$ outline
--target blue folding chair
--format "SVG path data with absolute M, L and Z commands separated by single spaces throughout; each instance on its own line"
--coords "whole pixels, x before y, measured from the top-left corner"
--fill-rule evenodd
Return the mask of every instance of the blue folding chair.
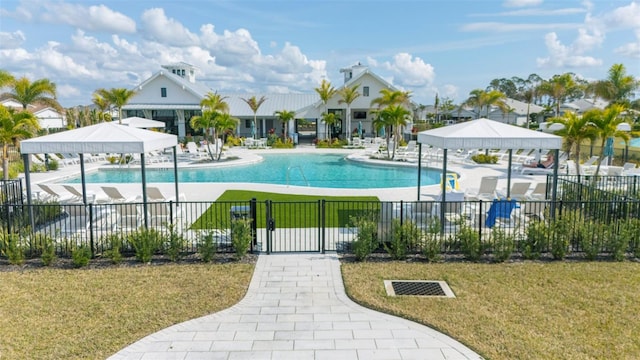
M 502 200 L 494 199 L 492 204 L 487 213 L 487 216 L 485 222 L 485 226 L 489 228 L 494 227 L 498 219 L 503 219 L 507 222 L 511 222 L 512 214 L 514 210 L 519 207 L 518 203 L 515 199 L 509 200 Z

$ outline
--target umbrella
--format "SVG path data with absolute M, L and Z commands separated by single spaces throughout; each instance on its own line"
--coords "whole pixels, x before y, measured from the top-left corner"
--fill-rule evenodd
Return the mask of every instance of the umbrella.
M 606 141 L 605 146 L 603 154 L 604 156 L 609 158 L 608 163 L 610 163 L 610 161 L 612 158 L 614 154 L 614 148 L 613 146 L 614 142 L 614 138 L 612 137 L 610 137 L 606 139 Z
M 359 137 L 362 137 L 362 130 L 363 130 L 362 126 L 362 122 L 360 120 L 358 123 L 358 133 Z

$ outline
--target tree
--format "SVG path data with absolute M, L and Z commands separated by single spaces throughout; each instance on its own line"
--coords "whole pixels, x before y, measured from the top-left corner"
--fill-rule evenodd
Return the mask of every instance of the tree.
M 497 90 L 493 90 L 487 91 L 480 89 L 475 89 L 470 92 L 470 97 L 462 104 L 464 105 L 473 107 L 478 109 L 477 114 L 477 118 L 480 118 L 483 108 L 487 107 L 486 108 L 487 117 L 491 106 L 497 106 L 506 113 L 507 107 L 504 101 L 506 99 L 505 94 Z
M 583 114 L 583 118 L 594 126 L 596 135 L 600 138 L 600 153 L 596 170 L 596 176 L 599 172 L 601 163 L 605 155 L 604 151 L 607 139 L 617 137 L 622 138 L 626 143 L 631 138 L 627 132 L 618 130 L 618 125 L 624 121 L 620 115 L 625 109 L 624 107 L 618 104 L 613 104 L 604 110 L 598 109 L 591 109 Z
M 575 155 L 576 173 L 580 175 L 580 158 L 581 146 L 584 140 L 589 139 L 592 143 L 597 138 L 596 130 L 587 118 L 578 115 L 573 112 L 567 112 L 561 117 L 551 118 L 549 122 L 562 124 L 565 127 L 554 134 L 563 137 L 563 151 L 567 151 L 567 156 L 570 157 L 572 149 L 575 149 Z
M 28 105 L 35 103 L 39 103 L 44 104 L 62 112 L 62 109 L 56 100 L 56 85 L 47 79 L 41 79 L 31 82 L 27 77 L 22 77 L 9 83 L 12 87 L 11 96 L 22 105 L 23 110 L 27 110 Z
M 411 91 L 405 91 L 393 90 L 384 88 L 380 90 L 380 97 L 376 98 L 371 101 L 371 106 L 376 105 L 378 109 L 393 105 L 403 105 L 409 107 L 411 95 Z
M 4 70 L 0 69 L 0 89 L 1 89 L 6 86 L 10 86 L 15 80 L 13 76 L 8 72 Z
M 283 141 L 286 141 L 287 133 L 287 126 L 288 122 L 295 119 L 295 111 L 279 110 L 281 111 L 277 111 L 273 114 L 282 122 L 283 130 Z
M 328 129 L 333 127 L 338 121 L 338 119 L 335 113 L 323 113 L 322 118 L 324 123 L 327 124 Z M 331 142 L 331 131 L 328 131 L 329 138 L 328 139 L 330 144 Z
M 111 106 L 115 106 L 118 110 L 118 115 L 119 123 L 122 124 L 122 109 L 135 94 L 135 90 L 129 90 L 125 88 L 113 88 L 108 90 L 103 88 L 97 90 L 94 94 L 94 100 L 96 97 L 100 97 Z
M 0 144 L 2 144 L 2 164 L 4 181 L 9 179 L 9 162 L 8 147 L 12 144 L 16 147 L 20 140 L 33 137 L 40 128 L 37 118 L 31 113 L 27 111 L 16 112 L 14 109 L 8 109 L 0 104 Z
M 262 98 L 258 99 L 254 96 L 248 99 L 242 98 L 241 99 L 249 106 L 252 111 L 254 115 L 253 126 L 254 131 L 258 128 L 256 126 L 256 121 L 257 121 L 256 117 L 257 112 L 260 107 L 267 99 L 264 95 L 260 97 Z M 258 136 L 254 133 L 254 139 Z
M 222 113 L 217 116 L 214 121 L 214 126 L 215 134 L 214 138 L 216 146 L 216 160 L 219 160 L 222 154 L 222 146 L 218 147 L 218 136 L 222 136 L 222 143 L 226 142 L 225 135 L 226 130 L 234 130 L 239 123 L 239 119 L 236 118 L 227 113 Z M 208 150 L 210 154 L 210 146 L 207 146 Z
M 555 108 L 555 117 L 559 116 L 560 112 L 560 105 L 570 99 L 579 98 L 582 93 L 581 85 L 576 79 L 574 73 L 565 73 L 565 74 L 553 76 L 550 80 L 543 82 L 538 88 L 540 93 L 549 97 L 554 100 Z
M 335 95 L 337 90 L 325 79 L 323 79 L 319 87 L 314 89 L 319 95 L 322 102 L 324 106 L 323 114 L 327 112 L 327 104 L 330 99 Z M 326 127 L 327 131 L 329 130 L 328 124 Z M 330 133 L 329 136 L 330 138 Z
M 195 130 L 203 130 L 204 140 L 208 143 L 206 144 L 211 144 L 215 134 L 215 122 L 220 113 L 214 111 L 208 110 L 204 110 L 200 116 L 193 116 L 190 121 L 191 127 Z M 211 160 L 215 160 L 214 156 L 211 152 L 208 145 L 207 147 L 207 151 L 211 159 Z
M 346 131 L 348 131 L 346 135 L 349 140 L 352 134 L 351 125 L 351 106 L 352 102 L 356 100 L 360 95 L 358 91 L 359 84 L 356 84 L 351 87 L 345 87 L 339 90 L 338 93 L 341 97 L 338 102 L 340 104 L 345 103 L 347 106 L 346 113 L 347 111 L 347 117 L 346 121 L 347 121 Z
M 615 64 L 608 70 L 608 78 L 605 80 L 596 81 L 589 84 L 589 89 L 591 93 L 613 104 L 619 104 L 628 107 L 630 104 L 630 98 L 634 96 L 634 91 L 640 87 L 640 81 L 636 80 L 633 76 L 626 74 L 626 70 L 624 64 Z
M 377 118 L 374 122 L 374 126 L 378 129 L 383 127 L 387 130 L 393 129 L 396 144 L 400 136 L 400 129 L 408 124 L 410 120 L 411 112 L 399 104 L 388 106 L 381 110 L 374 112 L 377 114 Z M 385 135 L 387 144 L 387 157 L 394 158 L 397 145 L 392 146 L 391 152 L 393 153 L 389 154 L 390 140 L 390 135 L 391 131 L 385 131 Z

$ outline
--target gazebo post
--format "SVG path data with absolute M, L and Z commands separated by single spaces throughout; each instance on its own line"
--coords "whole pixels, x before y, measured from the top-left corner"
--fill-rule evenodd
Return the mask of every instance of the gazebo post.
M 84 155 L 83 153 L 79 153 L 80 164 L 81 174 L 81 181 L 83 200 L 83 205 L 87 206 L 86 187 L 85 169 L 84 164 Z
M 512 160 L 512 149 L 508 149 L 508 160 L 507 187 L 507 199 L 511 198 L 510 197 L 511 178 Z
M 551 216 L 552 219 L 554 219 L 555 215 L 557 196 L 558 173 L 559 167 L 559 149 L 555 149 L 554 152 L 554 159 L 555 159 L 554 163 L 553 172 L 552 193 Z
M 179 199 L 178 178 L 177 157 L 177 145 L 173 145 L 173 154 L 174 174 L 174 182 L 175 192 L 176 206 L 179 206 Z
M 145 164 L 146 160 L 144 151 L 140 154 L 141 156 L 141 166 L 142 188 L 143 210 L 144 222 L 144 226 L 146 230 L 148 227 L 148 211 L 146 181 L 146 168 Z
M 422 148 L 422 144 L 418 142 L 418 169 L 417 188 L 417 201 L 420 201 L 420 197 L 421 179 L 421 168 Z
M 444 147 L 443 152 L 443 171 L 441 185 L 441 203 L 440 214 L 441 232 L 444 232 L 445 216 L 446 195 L 447 181 L 447 155 L 448 149 Z
M 33 214 L 32 198 L 32 194 L 30 178 L 30 167 L 29 160 L 30 154 L 22 154 L 24 166 L 27 197 L 27 202 L 29 210 L 29 222 L 31 226 L 31 231 L 33 231 L 35 224 L 35 220 Z

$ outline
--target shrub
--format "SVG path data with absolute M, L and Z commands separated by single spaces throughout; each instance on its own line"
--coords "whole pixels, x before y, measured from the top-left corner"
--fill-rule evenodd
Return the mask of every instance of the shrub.
M 566 216 L 562 217 L 556 217 L 555 221 L 553 225 L 553 231 L 551 239 L 551 253 L 554 259 L 561 260 L 565 258 L 567 254 L 572 234 L 571 233 L 571 216 Z
M 589 222 L 575 225 L 579 225 L 579 240 L 580 246 L 587 260 L 595 260 L 602 249 L 604 244 L 604 239 L 607 235 L 606 227 L 599 223 L 592 221 L 587 221 Z
M 110 259 L 113 264 L 118 264 L 123 260 L 122 251 L 122 240 L 119 235 L 115 234 L 107 236 L 106 240 L 110 247 L 106 252 L 105 250 L 105 256 Z
M 498 162 L 498 158 L 496 155 L 478 154 L 477 154 L 472 156 L 472 160 L 477 163 L 480 164 L 495 164 Z
M 482 252 L 480 237 L 477 231 L 470 227 L 466 225 L 462 225 L 459 231 L 456 235 L 457 239 L 460 244 L 460 248 L 462 252 L 466 259 L 472 261 L 476 261 L 480 259 Z
M 231 234 L 232 242 L 235 252 L 235 256 L 237 260 L 242 259 L 247 253 L 250 248 L 253 239 L 251 225 L 252 219 L 243 219 L 241 218 L 232 220 L 231 225 Z
M 92 255 L 89 247 L 85 245 L 81 245 L 72 251 L 72 262 L 73 266 L 77 268 L 84 267 L 88 265 Z
M 440 233 L 440 227 L 439 220 L 435 218 L 431 218 L 428 224 L 426 231 L 422 233 L 422 254 L 426 257 L 427 261 L 432 262 L 438 261 L 441 259 L 442 245 L 442 241 Z
M 55 248 L 55 241 L 50 237 L 45 235 L 41 236 L 37 240 L 38 245 L 38 249 L 41 253 L 41 259 L 44 266 L 48 266 L 52 264 L 56 257 Z
M 186 243 L 185 238 L 174 229 L 174 225 L 169 225 L 169 235 L 165 243 L 165 250 L 171 261 L 176 262 L 181 258 L 182 252 Z
M 48 170 L 52 170 L 53 171 L 58 170 L 59 166 L 59 164 L 57 160 L 55 159 L 49 159 L 48 162 Z
M 215 236 L 214 232 L 206 232 L 204 233 L 200 233 L 198 236 L 197 250 L 203 262 L 211 262 L 217 250 L 217 245 L 215 241 Z
M 503 262 L 509 259 L 514 251 L 515 245 L 515 240 L 513 235 L 509 234 L 503 230 L 498 228 L 494 228 L 491 233 L 491 235 L 493 246 L 493 253 L 494 259 L 498 262 Z
M 384 247 L 388 254 L 395 260 L 404 260 L 410 248 L 416 244 L 417 244 L 421 236 L 420 231 L 414 223 L 410 221 L 406 221 L 402 225 L 398 219 L 393 219 L 392 230 L 393 228 L 393 236 L 390 242 L 384 244 Z
M 140 229 L 131 233 L 127 238 L 128 241 L 135 252 L 136 259 L 143 263 L 150 263 L 153 256 L 159 248 L 161 244 L 161 234 L 154 229 Z
M 0 241 L 0 253 L 8 258 L 10 264 L 15 265 L 20 265 L 24 264 L 25 260 L 25 247 L 22 243 L 20 236 L 17 234 L 7 234 L 3 231 L 0 235 L 2 241 Z
M 377 222 L 373 214 L 357 217 L 350 220 L 357 229 L 357 233 L 356 238 L 353 242 L 353 251 L 357 261 L 366 261 L 371 254 L 377 247 Z
M 607 249 L 611 254 L 612 259 L 616 261 L 624 261 L 626 253 L 633 239 L 637 239 L 640 234 L 640 219 L 630 219 L 620 223 L 617 231 L 613 227 L 609 232 L 610 235 L 607 241 Z
M 111 155 L 107 157 L 107 162 L 108 160 L 109 164 L 116 164 L 120 158 L 117 156 L 115 156 Z
M 523 248 L 523 256 L 525 259 L 534 260 L 539 259 L 546 246 L 548 230 L 548 226 L 542 221 L 532 221 L 527 227 L 525 240 Z

